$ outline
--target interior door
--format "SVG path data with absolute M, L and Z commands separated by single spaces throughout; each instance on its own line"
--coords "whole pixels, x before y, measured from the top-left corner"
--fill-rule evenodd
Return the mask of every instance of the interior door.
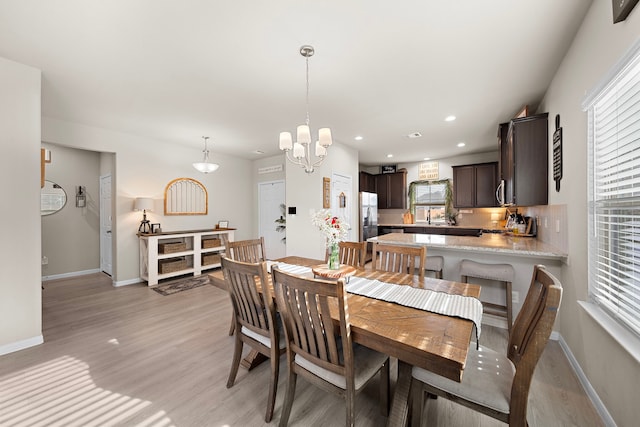
M 347 240 L 357 241 L 358 228 L 358 222 L 353 222 L 359 220 L 359 218 L 352 218 L 353 206 L 357 206 L 359 200 L 354 200 L 352 190 L 352 177 L 336 173 L 332 173 L 331 186 L 331 210 L 333 215 L 341 217 L 345 222 L 351 226 Z
M 276 259 L 286 256 L 286 231 L 277 231 L 280 224 L 275 221 L 281 218 L 286 219 L 286 215 L 282 208 L 285 204 L 285 185 L 284 181 L 273 181 L 269 182 L 263 182 L 258 184 L 259 211 L 259 235 L 264 238 L 265 247 L 265 251 L 267 259 Z
M 111 175 L 100 176 L 100 248 L 101 270 L 107 274 L 112 275 L 112 190 L 112 182 Z

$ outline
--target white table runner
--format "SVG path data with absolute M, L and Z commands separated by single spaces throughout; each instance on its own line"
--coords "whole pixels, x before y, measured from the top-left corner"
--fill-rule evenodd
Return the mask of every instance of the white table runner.
M 478 344 L 481 331 L 481 323 L 483 310 L 481 301 L 474 297 L 455 295 L 426 289 L 416 288 L 410 286 L 394 284 L 353 276 L 344 288 L 347 292 L 398 304 L 439 314 L 471 320 L 474 324 L 476 331 L 476 340 Z M 311 273 L 311 268 L 283 263 L 277 263 L 278 268 L 290 273 L 300 275 Z

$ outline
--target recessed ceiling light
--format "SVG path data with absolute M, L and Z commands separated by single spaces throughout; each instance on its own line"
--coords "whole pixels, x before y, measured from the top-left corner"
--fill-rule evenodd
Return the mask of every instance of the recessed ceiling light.
M 387 158 L 392 158 L 393 156 L 393 154 L 387 154 Z
M 466 144 L 463 142 L 461 142 L 457 144 L 457 147 L 464 147 Z
M 426 157 L 422 159 L 425 161 L 427 161 L 431 159 L 432 158 Z
M 445 121 L 450 122 L 456 120 L 456 116 L 452 115 L 450 115 L 445 118 Z
M 419 132 L 413 132 L 407 135 L 407 137 L 412 139 L 421 137 L 423 135 Z
M 360 141 L 364 138 L 361 136 L 356 136 L 354 139 L 357 141 Z

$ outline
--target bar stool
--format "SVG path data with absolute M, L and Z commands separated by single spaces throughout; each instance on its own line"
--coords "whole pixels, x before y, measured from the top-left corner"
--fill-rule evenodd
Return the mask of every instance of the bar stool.
M 460 266 L 461 282 L 468 283 L 468 277 L 492 280 L 502 282 L 505 286 L 505 292 L 506 304 L 502 305 L 483 302 L 483 312 L 494 315 L 505 317 L 508 323 L 508 331 L 510 336 L 512 325 L 512 284 L 515 273 L 514 268 L 509 264 L 486 264 L 473 261 L 466 259 L 462 259 Z
M 443 274 L 442 269 L 443 271 L 444 258 L 441 256 L 427 256 L 425 263 L 425 270 L 427 271 L 434 272 L 436 278 L 441 279 L 443 278 Z

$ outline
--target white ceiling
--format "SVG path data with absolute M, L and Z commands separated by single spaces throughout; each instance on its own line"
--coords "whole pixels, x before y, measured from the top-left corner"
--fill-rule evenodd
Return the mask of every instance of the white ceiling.
M 305 118 L 305 61 L 298 51 L 303 44 L 312 44 L 317 52 L 310 60 L 310 122 L 313 133 L 320 127 L 330 127 L 336 141 L 358 149 L 361 164 L 402 163 L 496 149 L 496 128 L 527 104 L 535 107 L 543 96 L 592 0 L 467 0 L 449 1 L 417 0 L 387 1 L 359 0 L 252 0 L 215 1 L 211 0 L 0 0 L 0 56 L 42 69 L 43 116 L 146 136 L 202 149 L 202 135 L 209 136 L 214 160 L 216 151 L 251 159 L 277 154 L 279 131 L 293 131 Z M 408 139 L 408 133 L 421 132 L 422 138 Z M 450 113 L 458 117 L 453 123 L 443 121 Z M 458 142 L 466 142 L 465 148 L 455 147 Z

